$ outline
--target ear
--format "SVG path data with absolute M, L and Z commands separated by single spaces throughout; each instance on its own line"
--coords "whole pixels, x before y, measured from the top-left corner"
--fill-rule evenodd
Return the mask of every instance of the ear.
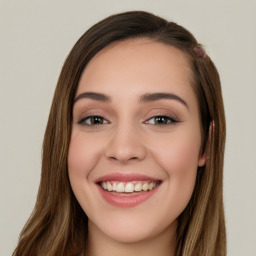
M 207 159 L 206 154 L 206 152 L 204 152 L 200 157 L 198 161 L 198 167 L 202 167 L 205 166 L 206 162 L 206 157 Z
M 214 121 L 211 121 L 209 128 L 209 133 L 208 138 L 205 149 L 200 156 L 198 161 L 198 165 L 199 167 L 203 167 L 206 163 L 206 162 L 209 157 L 209 150 L 210 144 L 212 140 L 214 133 L 214 128 L 215 124 Z

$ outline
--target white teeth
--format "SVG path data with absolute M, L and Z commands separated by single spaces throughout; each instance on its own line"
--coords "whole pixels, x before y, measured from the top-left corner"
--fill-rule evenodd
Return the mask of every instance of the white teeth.
M 108 191 L 112 191 L 112 186 L 110 182 L 107 182 L 107 189 Z
M 142 191 L 142 184 L 141 183 L 137 183 L 135 186 L 134 190 L 138 192 L 141 191 Z
M 134 185 L 131 183 L 127 183 L 125 187 L 125 192 L 134 192 Z
M 121 182 L 117 184 L 116 191 L 119 192 L 124 192 L 125 190 L 124 183 Z
M 144 183 L 142 187 L 143 191 L 147 191 L 149 187 L 148 183 Z
M 108 181 L 106 182 L 101 182 L 100 184 L 103 189 L 109 191 L 109 192 L 113 191 L 122 193 L 124 192 L 128 193 L 146 191 L 150 191 L 154 189 L 157 185 L 157 182 L 144 182 L 146 181 L 141 182 L 137 181 L 129 182 Z

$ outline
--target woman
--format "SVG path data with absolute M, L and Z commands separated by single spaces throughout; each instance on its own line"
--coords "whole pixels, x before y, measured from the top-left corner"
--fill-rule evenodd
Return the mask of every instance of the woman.
M 43 144 L 42 176 L 37 200 L 33 213 L 22 231 L 19 243 L 13 255 L 129 255 L 133 253 L 143 255 L 162 255 L 191 256 L 205 255 L 209 256 L 226 255 L 226 242 L 222 191 L 223 175 L 223 161 L 225 138 L 225 120 L 219 76 L 215 66 L 190 32 L 174 23 L 145 12 L 128 12 L 109 17 L 95 25 L 80 38 L 71 51 L 65 62 L 60 75 L 54 97 Z

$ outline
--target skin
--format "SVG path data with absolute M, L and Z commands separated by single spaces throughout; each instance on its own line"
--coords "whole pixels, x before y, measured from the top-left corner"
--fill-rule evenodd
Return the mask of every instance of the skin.
M 186 207 L 191 197 L 195 183 L 197 168 L 205 164 L 205 155 L 200 155 L 201 140 L 200 119 L 197 99 L 192 87 L 192 75 L 190 66 L 186 55 L 176 48 L 148 39 L 136 39 L 119 42 L 105 48 L 93 58 L 83 72 L 80 80 L 76 97 L 86 92 L 95 92 L 107 95 L 112 100 L 107 102 L 81 97 L 75 101 L 73 112 L 73 124 L 68 159 L 69 176 L 72 188 L 77 199 L 89 219 L 88 225 L 89 229 L 88 254 L 93 255 L 135 255 L 174 255 L 176 238 L 177 218 Z M 101 176 L 115 172 L 122 173 L 135 173 L 147 175 L 162 181 L 156 193 L 146 201 L 134 207 L 117 207 L 106 202 L 102 197 L 95 182 Z M 182 99 L 183 103 L 176 99 L 162 99 L 146 102 L 139 101 L 142 95 L 159 92 L 174 94 Z M 84 119 L 91 115 L 103 117 L 103 124 L 91 125 L 90 118 Z M 165 117 L 160 125 L 156 121 L 155 116 L 169 116 L 170 118 Z

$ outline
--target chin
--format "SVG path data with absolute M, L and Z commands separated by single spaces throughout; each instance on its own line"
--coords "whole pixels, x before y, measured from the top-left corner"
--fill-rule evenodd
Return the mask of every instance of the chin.
M 103 218 L 96 220 L 97 226 L 89 220 L 89 232 L 96 229 L 102 234 L 113 240 L 117 242 L 124 243 L 135 243 L 144 241 L 161 236 L 162 233 L 167 232 L 176 233 L 177 222 L 175 218 L 168 220 L 166 217 L 164 222 L 160 221 L 156 216 L 155 220 L 152 215 L 150 216 L 147 212 L 142 214 L 135 214 L 129 213 L 125 214 L 121 214 L 117 211 L 116 213 L 111 216 Z

